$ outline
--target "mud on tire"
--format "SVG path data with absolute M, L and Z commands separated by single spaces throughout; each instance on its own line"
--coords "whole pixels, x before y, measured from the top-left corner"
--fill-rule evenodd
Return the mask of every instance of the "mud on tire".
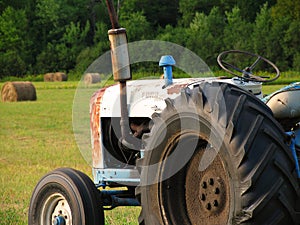
M 253 95 L 233 85 L 216 82 L 208 83 L 204 82 L 192 90 L 186 88 L 176 100 L 166 99 L 167 107 L 160 115 L 154 115 L 153 119 L 154 125 L 150 134 L 144 136 L 145 146 L 145 157 L 137 162 L 141 172 L 141 183 L 136 190 L 136 194 L 142 205 L 142 210 L 139 220 L 139 224 L 197 224 L 201 225 L 238 224 L 262 225 L 267 224 L 300 224 L 299 213 L 296 213 L 296 202 L 299 197 L 299 184 L 296 177 L 294 162 L 290 151 L 285 143 L 285 135 L 279 124 L 275 121 L 269 108 Z

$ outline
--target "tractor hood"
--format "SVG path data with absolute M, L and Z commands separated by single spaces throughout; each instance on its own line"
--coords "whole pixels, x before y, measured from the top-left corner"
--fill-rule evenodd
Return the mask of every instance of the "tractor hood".
M 174 99 L 179 95 L 182 88 L 188 87 L 192 89 L 200 83 L 204 81 L 213 81 L 211 80 L 222 82 L 231 83 L 247 90 L 254 94 L 260 98 L 262 97 L 261 84 L 254 82 L 244 82 L 239 79 L 234 78 L 230 79 L 206 78 L 186 78 L 182 79 L 174 79 L 172 85 L 164 87 L 165 82 L 163 79 L 143 80 L 127 81 L 127 100 L 129 117 L 147 117 L 151 118 L 152 113 L 160 113 L 166 106 L 164 99 L 169 98 Z M 104 90 L 98 91 L 101 96 L 100 107 L 99 109 L 101 117 L 121 117 L 120 100 L 119 95 L 120 89 L 118 84 L 109 87 Z

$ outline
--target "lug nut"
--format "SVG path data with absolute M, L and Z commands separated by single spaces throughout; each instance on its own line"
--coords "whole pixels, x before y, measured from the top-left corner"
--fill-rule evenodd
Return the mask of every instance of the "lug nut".
M 218 207 L 219 204 L 217 200 L 215 200 L 214 199 L 213 206 Z
M 211 210 L 211 205 L 212 204 L 208 203 L 206 208 L 209 210 Z
M 204 201 L 206 200 L 206 198 L 205 194 L 202 194 L 201 196 L 201 200 Z

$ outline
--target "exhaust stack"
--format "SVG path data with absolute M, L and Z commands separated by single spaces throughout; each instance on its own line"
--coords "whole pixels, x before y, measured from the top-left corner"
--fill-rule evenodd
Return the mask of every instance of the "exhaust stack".
M 114 79 L 116 81 L 121 82 L 132 79 L 131 78 L 130 65 L 127 41 L 126 30 L 125 28 L 119 28 L 115 29 L 111 29 L 108 31 L 109 39 L 111 47 L 111 53 L 112 67 Z
M 125 28 L 120 28 L 115 10 L 113 4 L 113 0 L 106 0 L 106 2 L 111 22 L 112 28 L 108 32 L 111 48 L 111 54 L 112 66 L 114 81 L 119 82 L 120 88 L 120 97 L 121 117 L 120 124 L 122 137 L 120 139 L 122 145 L 129 149 L 139 150 L 135 143 L 136 142 L 130 134 L 129 120 L 127 104 L 127 98 L 126 81 L 132 79 L 131 75 L 129 58 L 127 37 Z

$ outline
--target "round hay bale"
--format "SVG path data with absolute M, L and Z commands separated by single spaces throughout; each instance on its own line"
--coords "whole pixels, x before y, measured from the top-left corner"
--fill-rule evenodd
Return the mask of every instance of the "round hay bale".
M 54 73 L 53 81 L 58 81 L 59 82 L 63 81 L 67 81 L 68 78 L 66 74 L 62 72 L 58 72 Z
M 46 73 L 44 76 L 44 82 L 52 82 L 54 78 L 54 73 Z
M 84 80 L 85 84 L 87 85 L 91 84 L 98 83 L 101 81 L 101 78 L 99 73 L 87 73 L 86 75 L 85 73 Z
M 36 94 L 36 90 L 34 86 L 31 82 L 6 82 L 3 86 L 1 90 L 1 95 L 3 103 L 4 102 L 27 101 L 35 101 L 37 98 Z

